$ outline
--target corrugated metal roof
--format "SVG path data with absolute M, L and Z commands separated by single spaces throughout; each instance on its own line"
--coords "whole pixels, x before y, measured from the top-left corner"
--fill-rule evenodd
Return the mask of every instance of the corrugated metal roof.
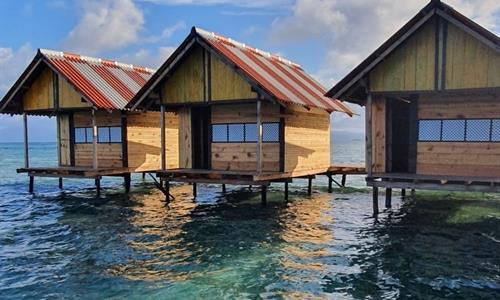
M 353 112 L 347 106 L 339 101 L 324 96 L 326 89 L 303 70 L 299 65 L 275 55 L 248 46 L 242 43 L 233 40 L 199 28 L 195 28 L 197 34 L 205 40 L 210 45 L 232 62 L 263 88 L 275 97 L 280 102 L 297 104 L 308 107 L 316 107 L 330 111 L 337 111 L 346 113 L 352 116 Z
M 75 88 L 80 93 L 97 107 L 107 109 L 124 109 L 134 96 L 147 81 L 156 70 L 146 68 L 102 59 L 43 49 L 40 49 L 40 53 L 52 67 L 64 76 Z

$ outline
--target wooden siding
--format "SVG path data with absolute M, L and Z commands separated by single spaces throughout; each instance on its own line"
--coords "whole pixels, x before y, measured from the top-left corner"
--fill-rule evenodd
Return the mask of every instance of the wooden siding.
M 425 90 L 433 90 L 435 82 L 434 76 L 435 70 L 435 20 L 430 20 L 425 24 L 415 33 L 379 64 L 369 75 L 371 91 L 402 91 Z
M 98 144 L 97 151 L 98 163 L 98 167 L 123 167 L 122 144 L 120 143 L 114 143 L 112 144 Z M 80 166 L 91 167 L 93 160 L 93 145 L 91 144 L 75 144 L 75 166 Z M 96 120 L 97 126 L 121 126 L 121 116 L 120 112 L 109 113 L 104 111 L 98 111 L 96 114 Z M 91 112 L 80 112 L 74 114 L 74 127 L 91 127 L 92 125 Z
M 446 58 L 446 89 L 476 88 L 493 87 L 500 87 L 500 54 L 484 44 L 472 36 L 452 24 L 448 24 Z
M 58 133 L 59 141 L 59 162 L 60 166 L 71 166 L 70 143 L 70 131 L 69 114 L 63 114 L 58 116 L 59 127 L 59 135 Z
M 212 143 L 211 149 L 212 157 L 212 169 L 217 170 L 252 171 L 256 171 L 257 167 L 257 143 Z M 279 143 L 263 143 L 262 166 L 262 171 L 279 171 Z
M 386 100 L 382 98 L 373 99 L 372 108 L 372 172 L 386 172 Z
M 418 113 L 418 119 L 453 119 L 476 118 L 498 118 L 500 115 L 500 95 L 471 93 L 470 94 L 461 96 L 453 95 L 420 95 Z
M 251 91 L 251 85 L 246 81 L 237 73 L 233 69 L 216 57 L 212 56 L 211 59 L 211 100 L 215 101 L 220 100 L 245 99 L 253 99 L 257 98 L 257 94 Z
M 211 116 L 211 120 L 212 124 L 227 123 L 256 123 L 257 119 L 257 103 L 253 104 L 243 104 L 221 105 L 215 105 L 211 106 L 212 113 Z M 261 107 L 262 115 L 262 122 L 279 122 L 280 106 L 269 102 L 263 102 Z
M 179 141 L 179 168 L 192 168 L 192 146 L 191 123 L 191 113 L 190 108 L 182 108 L 178 110 L 179 120 L 179 133 L 178 137 Z
M 31 85 L 23 96 L 23 107 L 25 111 L 39 110 L 52 109 L 54 108 L 54 94 L 53 75 L 53 71 L 49 68 L 45 68 L 38 77 Z
M 161 167 L 161 140 L 160 117 L 160 112 L 135 113 L 131 112 L 127 114 L 127 135 L 128 157 L 128 167 L 136 172 L 141 171 L 146 171 L 159 170 Z M 179 140 L 178 136 L 179 130 L 179 119 L 177 115 L 171 112 L 165 114 L 166 118 L 165 129 L 166 137 L 166 164 L 167 168 L 179 168 Z
M 181 62 L 178 67 L 165 82 L 161 85 L 161 95 L 163 103 L 174 104 L 179 103 L 204 102 L 204 69 L 203 48 L 199 47 L 193 48 L 192 52 Z
M 58 84 L 59 98 L 59 108 L 83 108 L 92 106 L 87 102 L 82 102 L 82 97 L 63 77 L 59 76 Z
M 297 105 L 290 105 L 286 110 L 284 137 L 285 135 L 285 172 L 290 172 L 326 168 L 330 166 L 330 115 L 321 109 L 313 108 L 309 110 Z

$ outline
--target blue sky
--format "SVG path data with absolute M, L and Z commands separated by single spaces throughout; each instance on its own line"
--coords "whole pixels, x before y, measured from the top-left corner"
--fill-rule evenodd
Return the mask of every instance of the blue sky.
M 0 0 L 0 98 L 5 93 L 33 57 L 38 47 L 74 52 L 85 55 L 102 57 L 154 68 L 159 66 L 187 35 L 192 26 L 198 26 L 235 39 L 264 50 L 276 53 L 302 65 L 304 69 L 329 88 L 372 51 L 426 4 L 427 0 L 407 0 L 396 6 L 392 0 L 252 0 L 77 0 L 73 1 L 59 0 L 38 1 L 34 0 Z M 448 3 L 477 22 L 498 34 L 500 30 L 500 3 L 496 0 L 449 0 Z M 53 141 L 56 135 L 54 119 L 42 118 L 30 118 L 30 141 Z M 0 142 L 22 141 L 22 130 L 20 118 L 1 115 L 0 120 Z M 336 113 L 333 119 L 333 130 L 363 135 L 363 115 L 351 119 Z M 361 108 L 354 106 L 356 111 L 361 112 Z

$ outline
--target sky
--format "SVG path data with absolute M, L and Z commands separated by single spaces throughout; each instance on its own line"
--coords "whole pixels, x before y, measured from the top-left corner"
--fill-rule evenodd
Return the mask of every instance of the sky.
M 298 63 L 328 89 L 344 76 L 429 2 L 426 0 L 408 0 L 396 2 L 392 0 L 132 0 L 24 0 L 2 0 L 0 4 L 0 98 L 4 95 L 35 55 L 38 47 L 100 57 L 153 68 L 160 66 L 189 33 L 192 26 L 200 27 L 279 55 Z M 500 0 L 447 0 L 448 4 L 496 34 L 500 33 Z M 358 115 L 352 118 L 339 113 L 334 114 L 332 122 L 333 130 L 344 134 L 363 137 L 364 123 L 362 110 L 359 106 L 351 105 Z M 55 118 L 29 117 L 29 127 L 30 141 L 56 141 Z M 0 115 L 0 142 L 22 142 L 22 122 L 19 116 Z

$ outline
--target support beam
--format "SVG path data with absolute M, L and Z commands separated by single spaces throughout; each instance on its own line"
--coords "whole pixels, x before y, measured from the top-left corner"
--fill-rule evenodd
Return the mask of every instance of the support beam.
M 401 189 L 401 197 L 404 198 L 406 197 L 406 189 Z
M 261 188 L 261 200 L 262 206 L 267 206 L 267 187 L 266 185 L 262 185 Z
M 378 202 L 378 187 L 373 187 L 373 214 L 374 216 L 378 215 L 379 211 Z
M 130 192 L 131 182 L 131 174 L 129 173 L 124 175 L 124 184 L 125 192 L 128 193 Z
M 257 168 L 257 173 L 260 174 L 262 173 L 262 119 L 261 112 L 262 100 L 259 99 L 257 102 L 257 119 L 256 123 L 258 136 L 257 146 L 256 157 L 257 163 L 256 170 Z
M 142 175 L 142 180 L 144 181 L 146 178 L 146 172 L 143 172 Z
M 170 183 L 167 179 L 164 183 L 164 188 L 166 196 L 166 202 L 169 202 L 170 200 Z
M 307 194 L 310 196 L 312 193 L 312 181 L 313 177 L 309 176 L 311 177 L 308 177 L 308 187 Z
M 99 197 L 100 197 L 101 187 L 100 182 L 100 178 L 96 178 L 95 180 L 96 192 L 96 196 Z
M 95 113 L 95 109 L 92 109 L 92 123 L 93 141 L 93 148 L 92 152 L 93 158 L 93 169 L 97 169 L 98 168 L 97 149 L 97 126 Z
M 197 196 L 197 183 L 192 183 L 193 189 L 193 197 L 196 198 Z
M 333 191 L 333 180 L 332 175 L 328 175 L 328 193 L 332 193 Z
M 365 123 L 366 146 L 365 156 L 367 177 L 371 177 L 372 175 L 372 95 L 368 93 L 367 97 Z
M 226 184 L 222 184 L 222 193 L 225 194 L 226 194 Z
M 287 181 L 285 181 L 284 186 L 284 195 L 285 201 L 287 201 L 288 203 L 289 197 L 289 182 Z
M 29 168 L 29 154 L 28 135 L 28 129 L 27 114 L 25 113 L 23 113 L 23 122 L 24 142 L 24 164 L 25 168 Z
M 29 190 L 28 188 L 29 193 L 33 193 L 34 189 L 34 176 L 29 176 Z
M 160 119 L 161 139 L 161 169 L 164 170 L 166 169 L 166 152 L 165 154 L 166 146 L 165 123 L 165 107 L 162 103 L 160 106 Z
M 345 174 L 342 175 L 341 183 L 342 187 L 345 187 L 347 175 Z
M 63 189 L 63 178 L 61 177 L 59 177 L 59 189 Z
M 392 206 L 392 188 L 386 188 L 385 203 L 385 207 L 387 208 L 391 208 Z

